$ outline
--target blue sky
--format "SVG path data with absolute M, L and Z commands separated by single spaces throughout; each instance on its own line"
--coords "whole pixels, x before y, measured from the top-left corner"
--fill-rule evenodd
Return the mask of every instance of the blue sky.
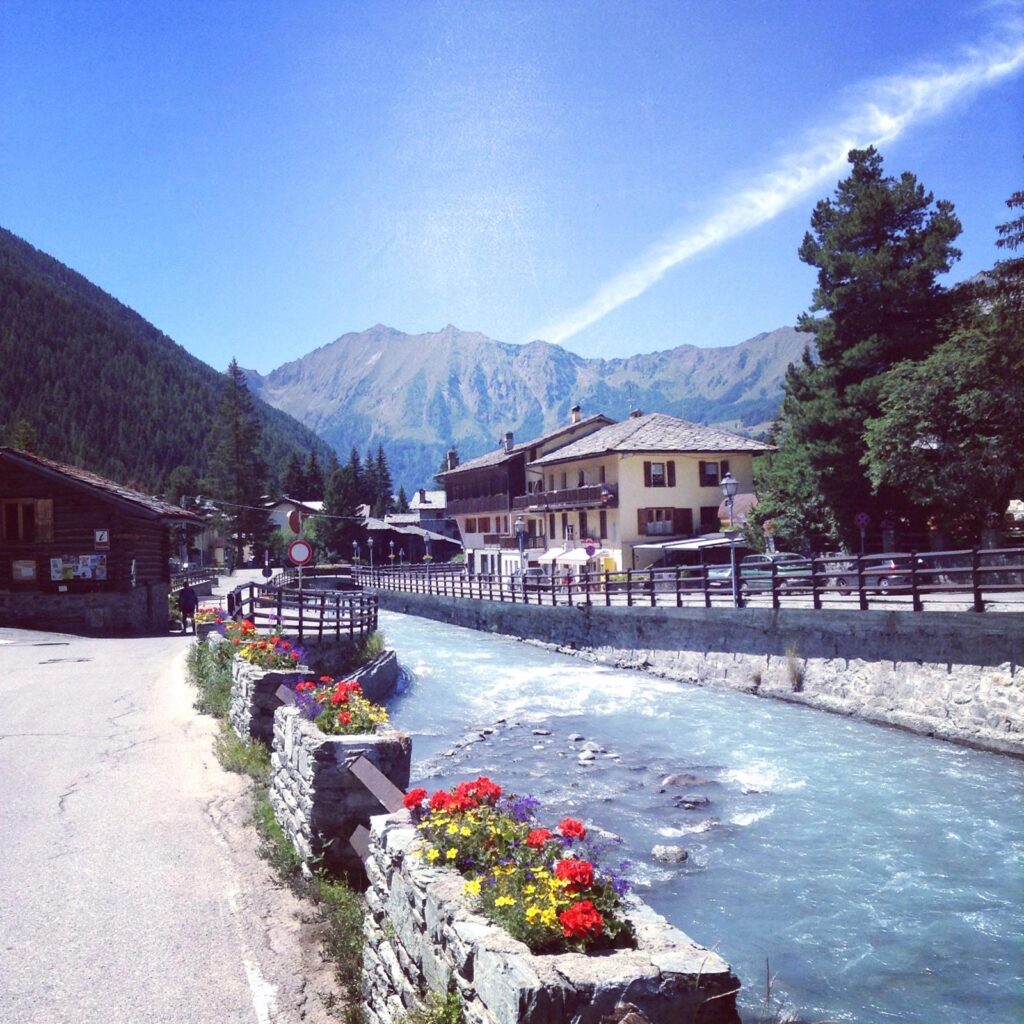
M 992 265 L 996 224 L 1008 218 L 1004 200 L 1024 183 L 1024 12 L 1019 3 L 870 0 L 776 2 L 474 2 L 192 3 L 5 0 L 0 19 L 0 224 L 89 277 L 205 361 L 222 369 L 233 356 L 262 372 L 378 321 L 414 334 L 453 324 L 513 343 L 543 336 L 585 356 L 620 356 L 689 344 L 725 346 L 793 321 L 809 302 L 815 274 L 795 256 L 813 206 L 844 173 L 836 154 L 878 138 L 890 174 L 910 169 L 937 197 L 952 200 L 965 227 L 954 281 Z

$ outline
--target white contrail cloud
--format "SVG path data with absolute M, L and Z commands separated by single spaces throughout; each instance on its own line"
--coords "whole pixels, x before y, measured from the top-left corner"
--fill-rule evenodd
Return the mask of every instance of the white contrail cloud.
M 995 84 L 1024 69 L 1024 41 L 974 52 L 960 64 L 915 75 L 898 75 L 873 83 L 854 111 L 835 124 L 815 132 L 815 143 L 779 159 L 774 167 L 762 174 L 752 187 L 724 199 L 710 217 L 672 241 L 651 247 L 637 262 L 602 285 L 588 301 L 530 336 L 560 344 L 649 289 L 674 267 L 701 252 L 751 230 L 772 219 L 824 182 L 841 175 L 851 149 L 892 142 L 917 122 L 939 115 L 957 100 Z

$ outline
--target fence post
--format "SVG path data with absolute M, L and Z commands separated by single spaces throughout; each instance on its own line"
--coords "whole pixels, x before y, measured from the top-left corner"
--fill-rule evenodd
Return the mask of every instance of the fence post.
M 912 609 L 916 612 L 923 611 L 923 604 L 921 600 L 919 589 L 919 573 L 917 555 L 916 551 L 912 550 L 910 554 L 911 558 L 911 579 L 912 601 Z
M 327 597 L 326 591 L 321 595 L 320 604 L 320 611 L 318 629 L 318 640 L 322 642 L 323 638 L 323 627 L 326 609 Z
M 980 575 L 980 551 L 978 547 L 972 548 L 972 557 L 971 574 L 973 597 L 973 610 L 980 613 L 985 611 Z
M 298 591 L 298 637 L 300 641 L 303 639 L 304 621 L 304 603 L 302 590 Z
M 815 561 L 812 557 L 810 565 L 811 569 L 812 607 L 817 610 L 821 610 L 822 606 L 821 595 L 819 585 L 819 577 L 815 565 Z M 822 567 L 824 570 L 824 563 Z
M 628 568 L 626 572 L 627 594 L 627 607 L 632 607 L 633 603 L 632 584 L 632 576 L 633 570 Z
M 680 567 L 678 565 L 675 570 L 676 607 L 682 607 L 682 592 L 681 588 L 682 582 L 682 575 Z
M 773 609 L 780 609 L 780 597 L 779 593 L 780 583 L 778 572 L 777 564 L 773 561 L 770 566 L 770 578 L 772 598 L 772 605 Z
M 604 576 L 604 581 L 605 601 L 606 607 L 611 607 L 610 588 L 610 572 L 605 569 Z
M 334 611 L 335 633 L 335 640 L 340 642 L 340 594 L 335 593 L 335 607 Z
M 857 582 L 859 598 L 859 606 L 860 610 L 868 610 L 868 603 L 865 586 L 863 559 L 862 555 L 856 556 L 857 578 Z

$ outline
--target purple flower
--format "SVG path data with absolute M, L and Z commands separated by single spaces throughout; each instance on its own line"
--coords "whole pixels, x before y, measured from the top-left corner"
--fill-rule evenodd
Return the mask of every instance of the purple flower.
M 518 796 L 513 794 L 507 794 L 498 801 L 498 809 L 512 817 L 516 821 L 522 823 L 532 821 L 535 816 L 535 811 L 540 807 L 541 801 L 529 795 Z

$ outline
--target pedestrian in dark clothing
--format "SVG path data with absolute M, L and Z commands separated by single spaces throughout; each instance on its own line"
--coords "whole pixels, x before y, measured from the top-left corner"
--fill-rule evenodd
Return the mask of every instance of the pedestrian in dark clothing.
M 187 585 L 178 593 L 178 601 L 182 619 L 182 633 L 187 633 L 190 621 L 193 635 L 196 631 L 195 616 L 198 604 L 197 594 L 192 587 Z

